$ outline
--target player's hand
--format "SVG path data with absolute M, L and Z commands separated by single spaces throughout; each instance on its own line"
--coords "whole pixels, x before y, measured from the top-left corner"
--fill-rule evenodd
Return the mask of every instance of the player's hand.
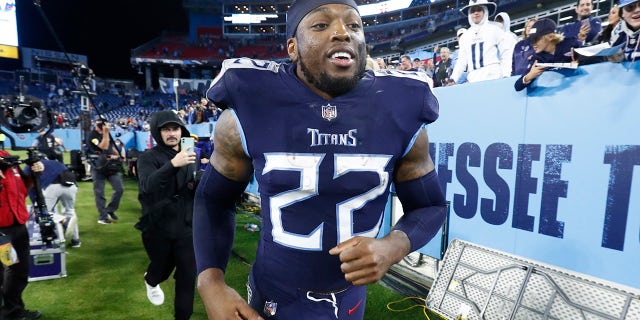
M 234 289 L 230 287 L 223 281 L 216 281 L 208 277 L 208 270 L 204 270 L 198 278 L 198 290 L 204 302 L 207 314 L 209 319 L 257 320 L 265 320 L 254 309 L 250 307 L 244 299 Z
M 197 157 L 196 153 L 189 149 L 185 149 L 176 154 L 176 156 L 170 161 L 174 168 L 183 167 L 196 162 L 196 157 Z
M 222 288 L 216 288 L 217 295 L 215 303 L 207 306 L 207 312 L 209 319 L 232 319 L 253 320 L 262 319 L 256 310 L 250 307 L 244 299 L 233 289 L 225 285 Z
M 391 239 L 387 237 L 379 239 L 364 237 L 355 237 L 339 244 L 328 252 L 332 255 L 339 255 L 342 271 L 345 275 L 345 279 L 355 285 L 364 285 L 374 283 L 381 279 L 390 267 L 402 258 L 404 254 L 399 255 L 398 246 L 394 245 Z

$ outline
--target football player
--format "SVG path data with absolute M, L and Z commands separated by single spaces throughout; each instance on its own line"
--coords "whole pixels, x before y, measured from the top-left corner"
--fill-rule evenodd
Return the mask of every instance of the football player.
M 446 205 L 429 152 L 429 143 L 425 125 L 438 119 L 438 102 L 427 84 L 427 77 L 423 72 L 365 71 L 366 47 L 361 17 L 354 0 L 294 1 L 287 14 L 287 48 L 292 64 L 246 59 L 227 60 L 207 91 L 207 97 L 225 110 L 216 124 L 214 152 L 196 193 L 194 216 L 194 243 L 198 273 L 198 288 L 210 319 L 363 319 L 366 300 L 366 285 L 380 280 L 390 267 L 409 253 L 425 245 L 439 230 L 445 218 Z M 224 273 L 231 251 L 235 227 L 235 199 L 244 191 L 253 174 L 258 182 L 263 220 L 256 258 L 249 276 L 248 303 L 224 282 Z M 392 182 L 405 214 L 388 234 L 381 238 L 376 238 L 380 229 Z

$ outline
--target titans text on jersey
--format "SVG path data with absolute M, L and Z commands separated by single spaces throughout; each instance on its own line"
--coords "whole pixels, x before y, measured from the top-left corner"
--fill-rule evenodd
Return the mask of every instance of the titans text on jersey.
M 339 134 L 331 133 L 321 133 L 319 129 L 308 128 L 307 131 L 311 137 L 311 141 L 310 146 L 334 145 L 345 146 L 352 146 L 352 147 L 357 145 L 357 139 L 356 135 L 358 130 L 353 128 L 346 133 Z

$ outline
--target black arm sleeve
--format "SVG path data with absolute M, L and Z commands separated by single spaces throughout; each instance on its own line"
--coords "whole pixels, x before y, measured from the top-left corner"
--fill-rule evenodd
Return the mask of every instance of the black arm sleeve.
M 395 225 L 393 229 L 403 231 L 408 237 L 411 243 L 410 253 L 422 247 L 434 237 L 441 227 L 446 216 L 447 207 L 445 198 L 438 183 L 437 174 L 434 170 L 419 178 L 401 183 L 396 183 L 396 193 L 402 205 L 404 214 Z
M 193 224 L 193 238 L 197 269 L 198 274 L 209 268 L 217 268 L 225 270 L 230 257 L 234 238 L 235 226 L 235 201 L 244 191 L 248 183 L 232 181 L 221 174 L 210 165 L 205 171 L 196 191 L 194 203 Z

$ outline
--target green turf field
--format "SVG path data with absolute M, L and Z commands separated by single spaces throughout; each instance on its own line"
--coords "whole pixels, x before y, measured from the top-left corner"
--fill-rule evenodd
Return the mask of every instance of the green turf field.
M 41 311 L 45 320 L 128 319 L 172 319 L 173 279 L 161 284 L 166 296 L 165 304 L 157 308 L 147 301 L 143 275 L 148 261 L 140 240 L 140 232 L 133 227 L 140 214 L 140 206 L 137 200 L 137 181 L 125 177 L 125 191 L 118 214 L 121 218 L 115 225 L 97 225 L 97 212 L 94 205 L 91 182 L 80 182 L 76 208 L 79 218 L 79 224 L 82 244 L 81 248 L 68 248 L 66 256 L 67 278 L 31 282 L 26 289 L 23 296 L 27 309 Z M 365 319 L 380 320 L 428 319 L 422 307 L 424 303 L 416 299 L 409 299 L 401 301 L 404 297 L 380 285 L 370 285 L 368 294 Z M 237 215 L 237 226 L 234 254 L 227 269 L 227 282 L 246 297 L 245 283 L 249 268 L 248 262 L 253 261 L 258 234 L 244 229 L 244 224 L 257 221 L 254 215 L 241 212 Z M 207 319 L 200 297 L 196 294 L 192 319 Z M 398 310 L 410 308 L 405 311 L 392 311 L 387 308 L 388 303 L 393 303 L 392 308 Z M 112 190 L 107 184 L 107 196 Z M 430 319 L 437 319 L 435 315 L 429 314 Z M 24 156 L 22 152 L 11 152 L 20 155 Z

